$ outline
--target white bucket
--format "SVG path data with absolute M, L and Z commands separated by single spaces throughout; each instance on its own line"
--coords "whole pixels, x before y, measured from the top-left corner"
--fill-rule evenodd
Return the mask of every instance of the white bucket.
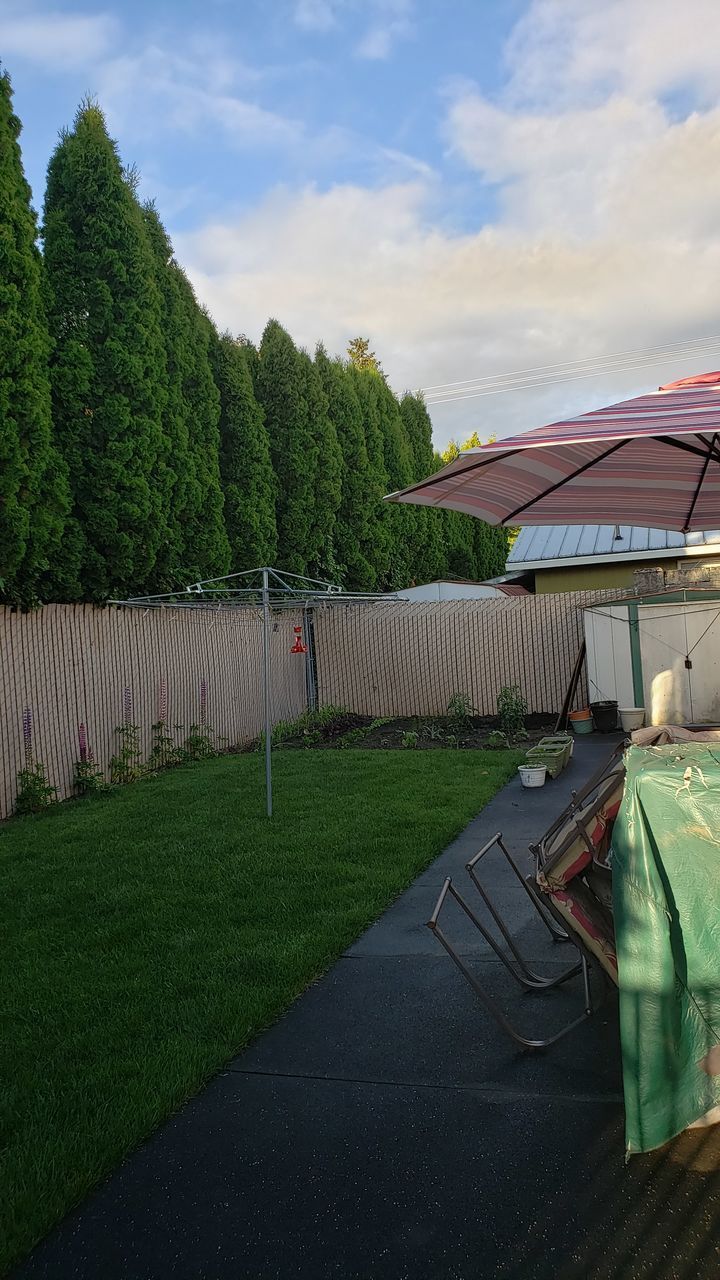
M 645 719 L 645 707 L 632 707 L 630 708 L 619 708 L 618 713 L 620 717 L 622 728 L 624 732 L 630 732 L 642 727 Z
M 518 769 L 522 786 L 528 788 L 534 788 L 543 786 L 545 782 L 547 770 L 545 765 L 519 765 Z

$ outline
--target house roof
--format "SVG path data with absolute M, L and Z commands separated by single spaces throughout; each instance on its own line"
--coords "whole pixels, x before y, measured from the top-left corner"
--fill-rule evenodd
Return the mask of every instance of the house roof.
M 508 557 L 506 568 L 513 571 L 598 563 L 607 560 L 637 561 L 720 553 L 720 530 L 685 533 L 623 525 L 572 525 L 567 526 L 528 526 L 521 529 Z

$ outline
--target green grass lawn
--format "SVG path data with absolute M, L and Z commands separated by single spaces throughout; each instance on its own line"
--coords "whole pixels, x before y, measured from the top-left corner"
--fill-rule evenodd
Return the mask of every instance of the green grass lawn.
M 230 756 L 169 772 L 103 796 L 56 806 L 44 815 L 11 821 L 0 828 L 0 884 L 6 928 L 0 1006 L 2 1025 L 1 1173 L 3 1230 L 0 1270 L 23 1253 L 129 1151 L 258 1032 L 272 1022 L 442 849 L 513 773 L 521 756 L 516 752 L 278 752 L 275 756 L 275 818 L 264 818 L 261 759 L 256 755 Z

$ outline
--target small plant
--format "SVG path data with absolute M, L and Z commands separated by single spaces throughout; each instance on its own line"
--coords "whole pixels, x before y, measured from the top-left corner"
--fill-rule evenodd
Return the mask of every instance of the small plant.
M 187 757 L 185 752 L 177 746 L 174 740 L 167 731 L 167 726 L 162 719 L 152 725 L 152 745 L 147 767 L 150 771 L 154 771 L 182 763 Z
M 369 731 L 369 727 L 360 727 L 349 731 L 338 740 L 337 745 L 340 750 L 359 745 L 366 737 Z
M 214 731 L 209 726 L 202 724 L 192 724 L 183 744 L 183 753 L 179 759 L 192 760 L 206 759 L 217 756 L 219 753 L 214 741 Z
M 342 749 L 358 745 L 374 731 L 382 727 L 390 722 L 390 717 L 377 717 L 370 722 L 367 726 L 362 726 L 348 731 L 337 741 L 337 746 Z
M 320 731 L 320 737 L 326 736 L 321 731 L 329 728 L 339 719 L 350 714 L 346 708 L 330 705 L 314 710 L 306 710 L 293 720 L 285 721 L 280 721 L 273 727 L 271 735 L 271 746 L 278 746 L 285 742 L 297 737 L 307 737 L 316 731 Z M 264 749 L 264 734 L 260 734 L 257 745 L 259 751 Z
M 119 738 L 119 747 L 117 753 L 110 761 L 110 782 L 123 784 L 137 781 L 144 773 L 144 769 L 140 747 L 140 727 L 131 723 L 124 723 L 116 727 L 115 732 Z
M 511 741 L 527 737 L 524 720 L 527 710 L 527 704 L 518 685 L 501 687 L 497 700 L 497 711 L 500 731 Z
M 57 794 L 56 788 L 49 784 L 45 776 L 44 765 L 39 761 L 31 764 L 19 772 L 17 776 L 18 784 L 18 793 L 15 804 L 15 810 L 17 814 L 37 813 L 50 805 L 55 801 Z
M 468 730 L 471 726 L 471 717 L 476 713 L 476 709 L 468 695 L 457 690 L 450 698 L 447 708 L 447 713 L 455 730 Z
M 420 733 L 421 737 L 426 738 L 430 741 L 440 741 L 445 740 L 446 736 L 443 727 L 434 720 L 430 720 L 422 723 L 420 727 Z
M 36 813 L 52 804 L 57 796 L 57 789 L 48 783 L 43 764 L 34 759 L 32 739 L 32 711 L 26 706 L 23 712 L 23 737 L 25 762 L 24 767 L 17 775 L 18 789 L 15 805 L 16 814 Z
M 493 730 L 488 734 L 485 745 L 491 749 L 509 749 L 510 743 L 506 734 L 500 730 Z
M 73 787 L 79 796 L 84 796 L 90 794 L 100 794 L 108 791 L 109 787 L 102 772 L 91 758 L 85 761 L 79 760 L 74 763 Z
M 445 736 L 445 741 L 448 746 L 459 750 L 460 743 L 460 739 L 458 735 L 454 733 L 450 733 Z
M 412 749 L 417 747 L 419 736 L 419 732 L 412 730 L 408 730 L 403 732 L 400 745 L 404 749 Z
M 93 793 L 101 793 L 107 791 L 108 787 L 103 774 L 94 761 L 92 749 L 88 743 L 85 724 L 79 724 L 78 732 L 79 759 L 74 763 L 73 786 L 78 795 L 83 796 Z

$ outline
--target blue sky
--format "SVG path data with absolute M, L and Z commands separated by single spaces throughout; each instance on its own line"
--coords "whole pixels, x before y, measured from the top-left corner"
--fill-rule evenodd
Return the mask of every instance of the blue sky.
M 372 184 L 433 170 L 443 173 L 448 190 L 444 214 L 457 229 L 473 228 L 493 211 L 493 187 L 467 183 L 465 168 L 448 150 L 442 131 L 442 103 L 453 82 L 475 79 L 493 93 L 502 79 L 502 47 L 522 6 L 517 0 L 461 0 L 449 11 L 443 0 L 425 0 L 419 13 L 410 0 L 339 0 L 257 0 L 166 3 L 162 0 L 106 5 L 78 3 L 37 8 L 0 2 L 9 38 L 3 42 L 24 129 L 24 159 L 37 204 L 41 201 L 47 158 L 59 128 L 70 123 L 79 99 L 86 93 L 98 96 L 121 143 L 124 158 L 138 164 L 148 194 L 156 188 L 177 194 L 171 220 L 176 228 L 194 227 L 211 210 L 248 207 L 277 183 L 315 182 L 321 190 L 342 182 Z M 169 102 L 168 81 L 178 90 L 205 92 L 254 108 L 247 127 L 203 116 L 200 103 L 182 119 Z M 70 47 L 56 59 L 53 35 L 65 20 Z M 135 106 L 128 101 L 142 79 Z M 451 199 L 450 190 L 462 191 L 462 200 Z M 146 110 L 156 106 L 151 125 Z
M 469 0 L 220 0 L 110 4 L 0 0 L 0 49 L 14 85 L 27 173 L 40 208 L 46 164 L 60 127 L 68 125 L 83 94 L 97 95 L 125 161 L 138 165 L 144 195 L 154 197 L 197 290 L 221 326 L 258 338 L 270 313 L 311 349 L 320 338 L 335 352 L 356 332 L 369 335 L 397 391 L 682 339 L 720 330 L 717 308 L 720 132 L 720 9 L 715 0 L 687 0 L 681 11 L 671 0 Z M 472 431 L 507 433 L 699 370 L 708 358 L 536 391 L 433 406 L 437 444 Z

